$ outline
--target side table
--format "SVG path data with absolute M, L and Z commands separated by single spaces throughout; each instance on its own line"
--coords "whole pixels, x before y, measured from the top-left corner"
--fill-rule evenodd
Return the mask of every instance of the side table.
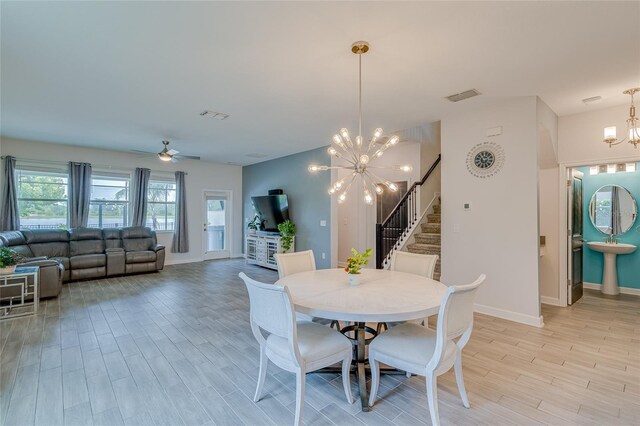
M 0 320 L 27 315 L 37 314 L 39 302 L 38 282 L 39 266 L 18 266 L 14 273 L 0 275 Z

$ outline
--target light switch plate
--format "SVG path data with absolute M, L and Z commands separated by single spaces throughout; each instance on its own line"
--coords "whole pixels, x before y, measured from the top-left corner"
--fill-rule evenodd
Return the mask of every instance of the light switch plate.
M 327 223 L 326 220 L 320 220 L 320 226 L 322 227 L 326 227 Z
M 487 131 L 487 137 L 489 137 L 498 136 L 502 134 L 502 126 L 496 126 L 498 127 L 488 128 Z

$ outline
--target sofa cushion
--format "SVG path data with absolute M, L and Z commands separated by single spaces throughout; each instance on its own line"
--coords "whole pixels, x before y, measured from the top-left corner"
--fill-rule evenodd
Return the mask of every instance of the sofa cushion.
M 0 233 L 0 241 L 3 245 L 7 246 L 22 245 L 26 244 L 26 241 L 21 231 L 6 231 Z
M 50 242 L 48 243 L 29 244 L 29 247 L 35 256 L 45 256 L 50 258 L 57 257 L 69 257 L 69 242 Z
M 70 256 L 77 256 L 87 254 L 104 254 L 105 245 L 103 240 L 85 240 L 81 241 L 70 241 Z
M 74 228 L 69 231 L 70 237 L 70 256 L 77 256 L 87 254 L 104 254 L 105 246 L 102 236 L 102 232 L 100 229 L 86 228 Z
M 103 240 L 103 234 L 101 229 L 95 228 L 79 227 L 77 228 L 73 228 L 69 230 L 69 241 L 94 240 Z
M 153 251 L 136 251 L 134 252 L 127 252 L 125 258 L 127 264 L 139 263 L 154 262 L 156 261 L 156 253 Z
M 33 253 L 29 247 L 26 243 L 24 237 L 20 231 L 8 231 L 0 233 L 0 246 L 5 246 L 9 247 L 13 250 L 18 254 L 24 257 L 34 257 Z
M 117 229 L 102 229 L 103 238 L 105 245 L 106 249 L 118 248 L 122 248 L 121 231 Z
M 131 251 L 142 251 L 151 250 L 156 243 L 155 233 L 149 227 L 127 227 L 121 229 L 122 241 L 124 250 L 128 252 Z
M 49 229 L 35 230 L 25 229 L 22 232 L 26 241 L 34 256 L 61 257 L 69 257 L 69 233 L 65 230 L 47 230 Z
M 68 231 L 60 229 L 40 229 L 36 230 L 26 229 L 22 231 L 27 244 L 56 242 L 69 242 L 69 235 Z
M 141 226 L 135 226 L 131 227 L 126 227 L 122 228 L 121 233 L 121 239 L 140 238 L 153 238 L 154 236 L 153 232 L 150 228 Z
M 94 268 L 99 267 L 106 266 L 106 255 L 102 254 L 85 254 L 71 257 L 70 262 L 72 271 L 75 269 L 79 269 Z

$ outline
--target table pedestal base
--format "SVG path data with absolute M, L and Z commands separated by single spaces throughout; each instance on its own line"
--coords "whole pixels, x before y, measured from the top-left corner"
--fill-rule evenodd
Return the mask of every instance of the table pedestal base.
M 368 364 L 368 359 L 366 355 L 366 347 L 378 333 L 375 329 L 369 327 L 364 323 L 360 322 L 342 328 L 340 331 L 348 337 L 352 342 L 354 353 L 354 358 L 352 364 L 352 371 L 355 375 L 358 384 L 360 399 L 362 410 L 366 412 L 371 409 L 368 403 L 369 395 L 369 389 L 367 383 L 367 373 L 371 374 Z M 314 372 L 315 373 L 341 373 L 341 368 L 337 367 L 328 367 Z M 406 374 L 404 371 L 388 368 L 380 368 L 380 374 Z M 373 337 L 366 338 L 367 332 Z

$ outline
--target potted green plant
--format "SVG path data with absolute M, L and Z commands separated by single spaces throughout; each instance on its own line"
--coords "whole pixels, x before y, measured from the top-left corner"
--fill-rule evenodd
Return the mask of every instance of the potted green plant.
M 11 274 L 15 272 L 15 268 L 18 263 L 22 260 L 22 257 L 13 250 L 7 247 L 0 247 L 0 274 Z
M 247 226 L 250 234 L 255 234 L 257 231 L 261 223 L 260 219 L 258 215 L 255 215 L 253 219 L 249 222 Z
M 352 256 L 347 259 L 347 265 L 344 271 L 348 273 L 349 281 L 350 285 L 358 285 L 360 282 L 360 272 L 363 266 L 367 265 L 369 261 L 369 258 L 372 254 L 372 248 L 367 248 L 362 254 L 353 248 L 351 250 Z
M 291 249 L 293 243 L 293 239 L 296 233 L 296 227 L 294 223 L 287 219 L 286 221 L 282 223 L 277 225 L 279 231 L 281 236 L 281 242 L 282 248 L 285 253 Z

